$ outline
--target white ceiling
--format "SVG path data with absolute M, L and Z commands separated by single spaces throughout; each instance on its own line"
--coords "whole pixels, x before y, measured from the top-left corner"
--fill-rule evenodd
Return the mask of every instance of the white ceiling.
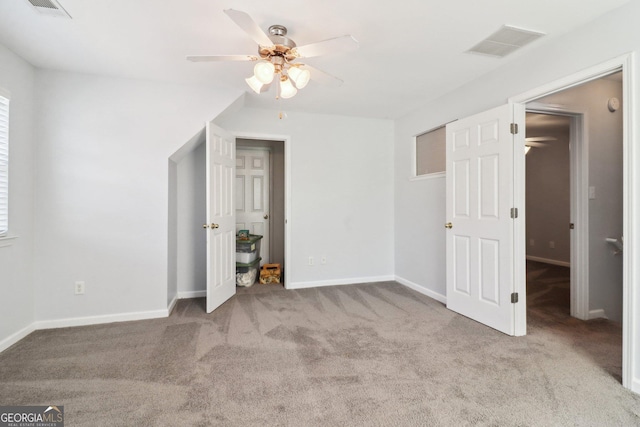
M 27 0 L 6 0 L 0 2 L 0 42 L 37 67 L 86 73 L 173 82 L 222 85 L 249 92 L 248 105 L 269 108 L 280 108 L 272 93 L 256 95 L 245 85 L 244 78 L 252 74 L 252 63 L 192 63 L 185 60 L 185 55 L 216 54 L 256 54 L 256 44 L 222 12 L 228 8 L 246 11 L 266 31 L 271 24 L 283 24 L 290 30 L 288 36 L 301 45 L 347 34 L 353 35 L 360 43 L 360 48 L 353 53 L 311 58 L 305 61 L 344 80 L 344 85 L 335 89 L 312 82 L 294 98 L 282 101 L 282 109 L 381 118 L 396 118 L 420 107 L 427 100 L 436 98 L 605 13 L 624 4 L 628 0 L 439 0 L 407 0 L 399 2 L 375 0 L 328 0 L 314 2 L 295 0 L 107 0 L 59 0 L 73 20 L 44 16 L 35 12 Z M 545 37 L 502 59 L 463 53 L 505 24 L 545 33 Z

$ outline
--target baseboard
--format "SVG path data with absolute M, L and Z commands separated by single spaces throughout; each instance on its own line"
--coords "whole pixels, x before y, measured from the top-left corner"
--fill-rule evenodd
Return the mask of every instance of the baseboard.
M 115 314 L 107 315 L 71 318 L 51 320 L 39 321 L 34 322 L 33 325 L 34 329 L 38 330 L 43 329 L 51 329 L 69 327 L 84 326 L 109 323 L 152 319 L 168 317 L 170 312 L 168 308 L 167 309 L 150 311 Z
M 172 300 L 168 306 L 167 313 L 168 311 L 168 316 L 170 316 L 177 303 L 178 299 L 177 294 Z
M 178 294 L 177 298 L 180 299 L 184 299 L 197 298 L 206 297 L 206 290 L 199 290 L 195 291 L 182 291 L 178 292 Z
M 0 342 L 0 353 L 10 347 L 36 330 L 33 324 L 32 324 L 18 331 L 1 341 Z
M 604 310 L 605 309 L 597 309 L 595 310 L 590 310 L 588 314 L 588 320 L 596 319 L 601 318 L 608 319 Z
M 528 260 L 542 263 L 560 266 L 566 267 L 570 267 L 570 262 L 561 261 L 549 259 L 533 256 L 527 255 L 526 258 Z
M 398 276 L 396 276 L 395 281 L 420 293 L 436 300 L 446 305 L 446 296 L 428 289 L 408 280 Z
M 300 282 L 290 283 L 288 289 L 301 289 L 317 287 L 341 285 L 346 285 L 368 283 L 382 282 L 387 281 L 394 281 L 395 277 L 390 275 L 390 276 L 363 277 L 359 278 L 353 278 L 329 280 L 320 281 L 304 282 Z
M 640 379 L 635 378 L 632 381 L 630 390 L 636 393 L 639 394 L 640 394 Z

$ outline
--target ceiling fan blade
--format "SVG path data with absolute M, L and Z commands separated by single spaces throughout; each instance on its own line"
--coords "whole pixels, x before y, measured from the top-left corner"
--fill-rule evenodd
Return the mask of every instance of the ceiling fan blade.
M 273 46 L 273 43 L 267 35 L 247 13 L 232 9 L 227 9 L 223 11 L 242 29 L 259 45 L 266 47 Z
M 328 85 L 334 87 L 340 87 L 344 82 L 344 81 L 336 77 L 316 68 L 306 64 L 301 67 L 308 69 L 311 74 L 311 79 L 316 81 L 322 84 Z
M 531 142 L 538 142 L 551 141 L 555 141 L 558 139 L 557 138 L 549 136 L 541 136 L 539 137 L 531 137 L 525 138 L 526 141 Z
M 360 46 L 358 42 L 351 34 L 339 37 L 330 39 L 310 44 L 299 46 L 294 49 L 298 57 L 305 58 L 314 57 L 326 54 L 347 52 L 355 50 Z
M 531 147 L 542 148 L 546 147 L 549 145 L 543 142 L 537 142 L 525 140 L 525 146 Z
M 230 61 L 257 61 L 258 57 L 250 55 L 191 55 L 186 57 L 187 60 L 194 62 L 207 62 Z

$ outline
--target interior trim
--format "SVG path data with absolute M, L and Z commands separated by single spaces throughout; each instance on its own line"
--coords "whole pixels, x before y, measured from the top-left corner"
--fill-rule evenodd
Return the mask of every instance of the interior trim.
M 401 277 L 395 275 L 395 281 L 411 289 L 424 295 L 434 299 L 446 305 L 446 301 L 447 299 L 445 295 L 435 292 L 429 289 L 418 284 Z
M 36 330 L 32 322 L 32 324 L 18 331 L 1 341 L 0 342 L 0 352 L 4 351 L 18 342 Z
M 317 281 L 299 282 L 290 283 L 289 287 L 286 289 L 304 289 L 308 288 L 329 286 L 373 283 L 389 281 L 394 281 L 396 276 L 390 275 L 387 276 L 380 276 L 368 277 L 352 278 L 338 279 Z

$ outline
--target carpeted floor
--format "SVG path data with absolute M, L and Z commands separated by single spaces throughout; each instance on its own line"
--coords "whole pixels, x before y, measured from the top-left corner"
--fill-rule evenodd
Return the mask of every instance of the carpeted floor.
M 242 290 L 212 314 L 205 314 L 204 299 L 181 300 L 169 318 L 35 332 L 0 355 L 0 405 L 64 404 L 67 426 L 337 426 L 453 426 L 466 425 L 509 426 L 640 425 L 640 397 L 620 386 L 621 326 L 603 320 L 584 322 L 570 318 L 565 309 L 555 309 L 561 281 L 553 271 L 543 269 L 528 272 L 534 279 L 530 288 L 529 335 L 519 338 L 509 337 L 449 311 L 440 303 L 393 282 L 287 291 L 277 285 L 258 285 Z

